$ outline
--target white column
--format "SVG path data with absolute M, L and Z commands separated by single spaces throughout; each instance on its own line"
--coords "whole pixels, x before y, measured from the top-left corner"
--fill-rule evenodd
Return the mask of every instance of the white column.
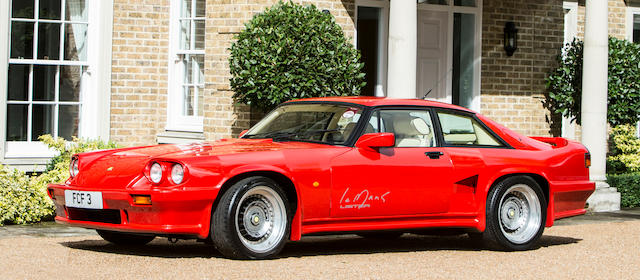
M 417 0 L 390 0 L 389 23 L 388 71 L 387 94 L 388 97 L 397 98 L 416 98 L 416 71 L 417 49 Z
M 596 182 L 597 191 L 588 200 L 590 208 L 595 211 L 606 211 L 619 210 L 620 200 L 620 194 L 606 183 L 607 122 L 607 115 L 608 41 L 608 1 L 598 0 L 586 0 L 585 9 L 585 28 L 584 49 L 581 122 L 582 126 L 582 143 L 590 150 L 592 161 L 590 172 L 590 179 Z

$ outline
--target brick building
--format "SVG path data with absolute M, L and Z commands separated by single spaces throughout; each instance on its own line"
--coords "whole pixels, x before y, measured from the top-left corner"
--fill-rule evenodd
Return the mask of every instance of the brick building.
M 0 94 L 0 162 L 30 169 L 36 164 L 43 165 L 52 154 L 36 140 L 39 135 L 48 133 L 68 138 L 72 136 L 109 139 L 125 146 L 209 140 L 235 136 L 260 115 L 246 106 L 235 104 L 229 84 L 228 50 L 235 36 L 252 16 L 277 2 L 273 0 L 13 0 L 0 2 L 0 33 L 6 43 L 0 45 L 0 74 Z M 419 97 L 431 88 L 430 98 L 472 108 L 515 130 L 527 135 L 560 134 L 560 122 L 543 107 L 546 74 L 552 69 L 565 41 L 584 35 L 584 3 L 558 0 L 416 0 L 415 89 L 402 93 L 411 97 Z M 392 2 L 385 0 L 295 0 L 300 3 L 312 4 L 331 13 L 344 32 L 362 52 L 368 76 L 368 85 L 363 95 L 398 96 L 387 92 L 394 60 L 389 23 Z M 609 0 L 609 32 L 611 36 L 637 40 L 640 34 L 640 10 L 622 0 Z M 510 57 L 504 51 L 504 30 L 506 22 L 513 22 L 518 30 L 516 51 Z M 563 133 L 571 138 L 574 133 L 567 121 Z

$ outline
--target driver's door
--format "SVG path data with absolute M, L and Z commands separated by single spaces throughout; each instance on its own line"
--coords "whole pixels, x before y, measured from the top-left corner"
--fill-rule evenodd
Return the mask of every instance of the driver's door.
M 382 132 L 393 132 L 397 140 L 394 147 L 371 149 L 354 148 L 350 151 L 335 158 L 332 163 L 331 217 L 370 217 L 426 214 L 447 212 L 453 185 L 450 179 L 453 167 L 449 156 L 437 143 L 431 110 L 424 108 L 406 109 L 380 109 L 373 113 L 366 128 L 363 133 Z

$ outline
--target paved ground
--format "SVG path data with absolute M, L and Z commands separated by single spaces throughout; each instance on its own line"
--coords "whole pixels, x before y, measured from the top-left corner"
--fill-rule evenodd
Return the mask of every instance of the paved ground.
M 208 245 L 191 241 L 180 241 L 173 245 L 165 239 L 157 239 L 147 246 L 135 249 L 118 247 L 101 240 L 93 231 L 69 228 L 49 223 L 35 226 L 8 226 L 0 228 L 0 279 L 82 278 L 167 279 L 227 279 L 231 278 L 288 279 L 416 279 L 434 278 L 501 279 L 512 278 L 537 279 L 541 277 L 549 279 L 578 279 L 582 278 L 615 279 L 640 279 L 640 209 L 613 213 L 588 215 L 559 221 L 556 226 L 546 230 L 537 249 L 524 252 L 498 252 L 479 248 L 463 236 L 446 237 L 406 235 L 397 240 L 385 241 L 363 239 L 353 235 L 309 237 L 297 242 L 288 244 L 279 259 L 264 261 L 236 261 L 224 259 Z

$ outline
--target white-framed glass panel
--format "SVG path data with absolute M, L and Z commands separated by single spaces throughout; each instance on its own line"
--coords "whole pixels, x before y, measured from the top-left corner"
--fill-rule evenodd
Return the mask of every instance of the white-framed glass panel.
M 203 132 L 204 90 L 205 22 L 206 0 L 173 0 L 171 13 L 172 27 L 170 48 L 171 50 L 170 59 L 168 117 L 167 130 Z
M 572 42 L 577 35 L 577 28 L 578 6 L 578 2 L 563 2 L 564 20 L 564 28 L 563 53 L 564 54 L 566 50 L 566 46 Z M 569 139 L 576 140 L 576 128 L 577 124 L 569 118 L 563 116 L 562 121 L 561 136 Z
M 356 2 L 356 33 L 355 40 L 356 48 L 361 52 L 361 60 L 364 64 L 363 71 L 365 72 L 366 86 L 361 90 L 361 95 L 366 96 L 385 96 L 386 86 L 386 67 L 388 23 L 388 1 L 362 0 Z
M 482 0 L 454 0 L 446 1 L 429 0 L 425 1 L 418 1 L 418 36 L 417 87 L 416 98 L 423 98 L 426 94 L 427 99 L 450 103 L 476 110 L 480 110 L 480 80 L 482 24 Z
M 87 72 L 89 64 L 87 60 L 88 16 L 88 0 L 11 0 L 8 72 L 7 78 L 6 123 L 6 132 L 7 150 L 11 153 L 11 146 L 24 148 L 23 152 L 27 154 L 32 151 L 29 147 L 40 147 L 39 151 L 46 156 L 48 152 L 42 149 L 38 142 L 38 137 L 45 134 L 62 137 L 68 140 L 80 136 L 80 113 L 84 98 L 81 91 L 83 79 Z
M 626 31 L 627 39 L 635 43 L 640 43 L 640 7 L 627 7 Z

